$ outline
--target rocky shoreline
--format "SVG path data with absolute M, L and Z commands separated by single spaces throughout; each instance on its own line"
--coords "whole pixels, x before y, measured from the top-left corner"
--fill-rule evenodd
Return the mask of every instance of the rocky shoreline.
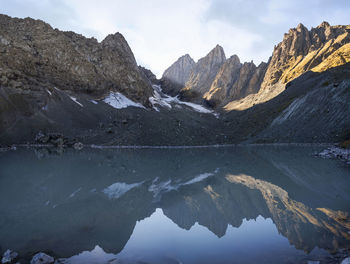
M 342 148 L 338 146 L 332 146 L 328 148 L 319 153 L 316 154 L 316 156 L 328 159 L 338 159 L 345 162 L 350 165 L 350 149 Z
M 332 254 L 332 256 L 317 260 L 307 260 L 307 264 L 350 264 L 350 250 L 340 250 L 337 252 Z M 39 252 L 32 256 L 31 260 L 27 263 L 34 264 L 69 264 L 66 258 L 55 258 L 43 252 Z M 1 264 L 22 264 L 28 262 L 19 262 L 18 260 L 21 258 L 17 252 L 16 252 L 9 249 L 5 251 L 1 260 Z M 108 264 L 116 264 L 120 263 L 117 258 L 111 262 L 109 260 Z M 134 263 L 138 263 L 140 262 L 135 261 Z M 128 262 L 128 263 L 132 263 L 134 262 Z

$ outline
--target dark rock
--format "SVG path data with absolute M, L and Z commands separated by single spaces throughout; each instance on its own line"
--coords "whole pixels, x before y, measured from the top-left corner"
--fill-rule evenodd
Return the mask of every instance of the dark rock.
M 73 147 L 75 148 L 73 149 L 79 150 L 83 149 L 84 145 L 80 142 L 76 142 L 77 143 L 74 143 Z
M 54 258 L 44 253 L 36 253 L 38 254 L 34 255 L 30 263 L 31 264 L 50 264 L 54 262 Z
M 112 128 L 107 128 L 106 131 L 107 134 L 113 134 L 114 132 Z
M 18 253 L 13 251 L 9 249 L 5 251 L 2 258 L 1 263 L 5 264 L 6 263 L 11 264 L 9 263 L 14 263 L 18 257 Z
M 159 81 L 154 73 L 150 70 L 144 67 L 140 66 L 138 66 L 142 74 L 144 74 L 145 77 L 149 80 L 152 85 L 154 84 L 155 85 L 160 85 L 160 79 Z

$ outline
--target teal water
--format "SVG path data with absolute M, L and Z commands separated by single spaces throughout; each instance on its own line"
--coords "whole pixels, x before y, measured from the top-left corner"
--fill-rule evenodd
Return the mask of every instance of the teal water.
M 0 254 L 9 248 L 18 252 L 21 257 L 21 263 L 25 263 L 37 252 L 44 252 L 61 259 L 61 263 L 305 263 L 312 260 L 319 260 L 323 263 L 335 261 L 332 254 L 350 247 L 350 167 L 343 162 L 315 157 L 314 153 L 323 149 L 318 147 L 288 147 L 256 146 L 244 147 L 189 149 L 85 149 L 80 151 L 66 150 L 62 152 L 48 149 L 23 149 L 0 153 Z

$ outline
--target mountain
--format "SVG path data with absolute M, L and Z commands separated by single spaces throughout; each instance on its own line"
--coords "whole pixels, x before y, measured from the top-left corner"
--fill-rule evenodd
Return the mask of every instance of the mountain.
M 204 94 L 204 99 L 208 101 L 213 106 L 227 103 L 235 99 L 239 99 L 251 94 L 257 93 L 259 90 L 266 70 L 267 64 L 262 62 L 258 67 L 252 62 L 248 63 L 241 64 L 239 59 L 237 55 L 234 55 L 225 62 L 222 66 L 210 88 L 209 91 Z
M 195 63 L 193 59 L 187 54 L 180 58 L 167 69 L 165 71 L 163 74 L 161 79 L 161 83 L 163 91 L 167 93 L 167 94 L 174 95 L 178 94 L 181 89 L 182 89 L 189 78 L 192 71 L 195 65 Z
M 25 94 L 31 91 L 36 99 L 43 105 L 43 100 L 47 95 L 46 89 L 56 88 L 62 90 L 90 94 L 98 98 L 112 91 L 121 92 L 131 99 L 135 100 L 145 105 L 148 105 L 148 97 L 152 95 L 152 87 L 140 72 L 133 54 L 124 37 L 119 33 L 108 35 L 100 44 L 95 38 L 87 38 L 72 32 L 63 32 L 53 28 L 42 21 L 29 18 L 23 19 L 11 18 L 5 15 L 0 15 L 0 72 L 1 76 L 0 83 L 1 87 L 8 87 L 15 90 L 20 94 Z
M 88 144 L 123 145 L 201 145 L 214 144 L 290 142 L 318 143 L 323 142 L 340 142 L 350 138 L 350 98 L 349 87 L 350 81 L 349 26 L 331 26 L 326 23 L 310 30 L 301 25 L 289 31 L 275 48 L 270 60 L 257 66 L 252 62 L 241 63 L 237 55 L 226 58 L 223 48 L 218 45 L 196 63 L 186 54 L 164 72 L 162 79 L 158 80 L 152 72 L 138 65 L 124 37 L 119 33 L 110 35 L 100 42 L 92 38 L 86 38 L 76 33 L 60 31 L 40 20 L 11 18 L 5 15 L 0 16 L 0 146 L 8 146 L 14 144 L 37 144 L 72 145 L 78 141 Z
M 210 88 L 211 84 L 214 80 L 220 68 L 226 61 L 226 57 L 223 49 L 221 46 L 217 45 L 214 49 L 209 52 L 205 57 L 201 59 L 196 63 L 192 72 L 189 78 L 181 92 L 181 96 L 189 100 L 191 99 L 196 100 L 204 95 Z
M 199 102 L 198 95 L 211 105 L 220 107 L 232 102 L 232 103 L 223 108 L 227 111 L 246 109 L 256 104 L 265 102 L 276 96 L 284 90 L 287 83 L 309 71 L 318 72 L 323 72 L 331 68 L 343 65 L 350 61 L 350 26 L 330 26 L 328 22 L 323 22 L 318 27 L 308 30 L 304 25 L 300 24 L 295 28 L 290 29 L 281 42 L 275 46 L 272 56 L 267 63 L 262 62 L 258 67 L 253 62 L 241 64 L 237 55 L 232 56 L 226 60 L 219 54 L 224 54 L 222 48 L 217 47 L 209 54 L 198 62 L 189 80 L 183 88 L 182 92 L 188 95 L 187 99 L 195 98 L 195 101 Z M 244 97 L 243 103 L 237 103 L 242 101 Z M 217 61 L 216 65 L 213 61 Z
M 262 86 L 262 90 L 279 82 L 283 84 L 287 83 L 304 73 L 308 71 L 321 72 L 333 67 L 342 65 L 350 61 L 350 26 L 330 26 L 328 22 L 323 22 L 318 27 L 313 28 L 309 31 L 304 25 L 300 24 L 295 28 L 291 29 L 284 36 L 283 40 L 275 47 L 266 72 Z

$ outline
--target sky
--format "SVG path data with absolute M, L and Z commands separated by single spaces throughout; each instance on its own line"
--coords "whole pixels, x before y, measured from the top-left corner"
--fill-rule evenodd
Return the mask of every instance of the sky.
M 101 41 L 109 34 L 120 32 L 127 40 L 139 64 L 152 70 L 160 78 L 164 70 L 184 54 L 189 54 L 196 61 L 205 55 L 218 44 L 224 48 L 227 57 L 237 54 L 242 62 L 253 60 L 256 64 L 268 60 L 272 53 L 274 45 L 278 44 L 289 29 L 302 23 L 309 28 L 314 27 L 327 20 L 331 25 L 350 24 L 350 0 L 171 0 L 35 0 L 0 0 L 0 13 L 16 17 L 30 17 L 43 20 L 53 27 L 61 30 L 77 32 L 87 37 L 94 37 Z

